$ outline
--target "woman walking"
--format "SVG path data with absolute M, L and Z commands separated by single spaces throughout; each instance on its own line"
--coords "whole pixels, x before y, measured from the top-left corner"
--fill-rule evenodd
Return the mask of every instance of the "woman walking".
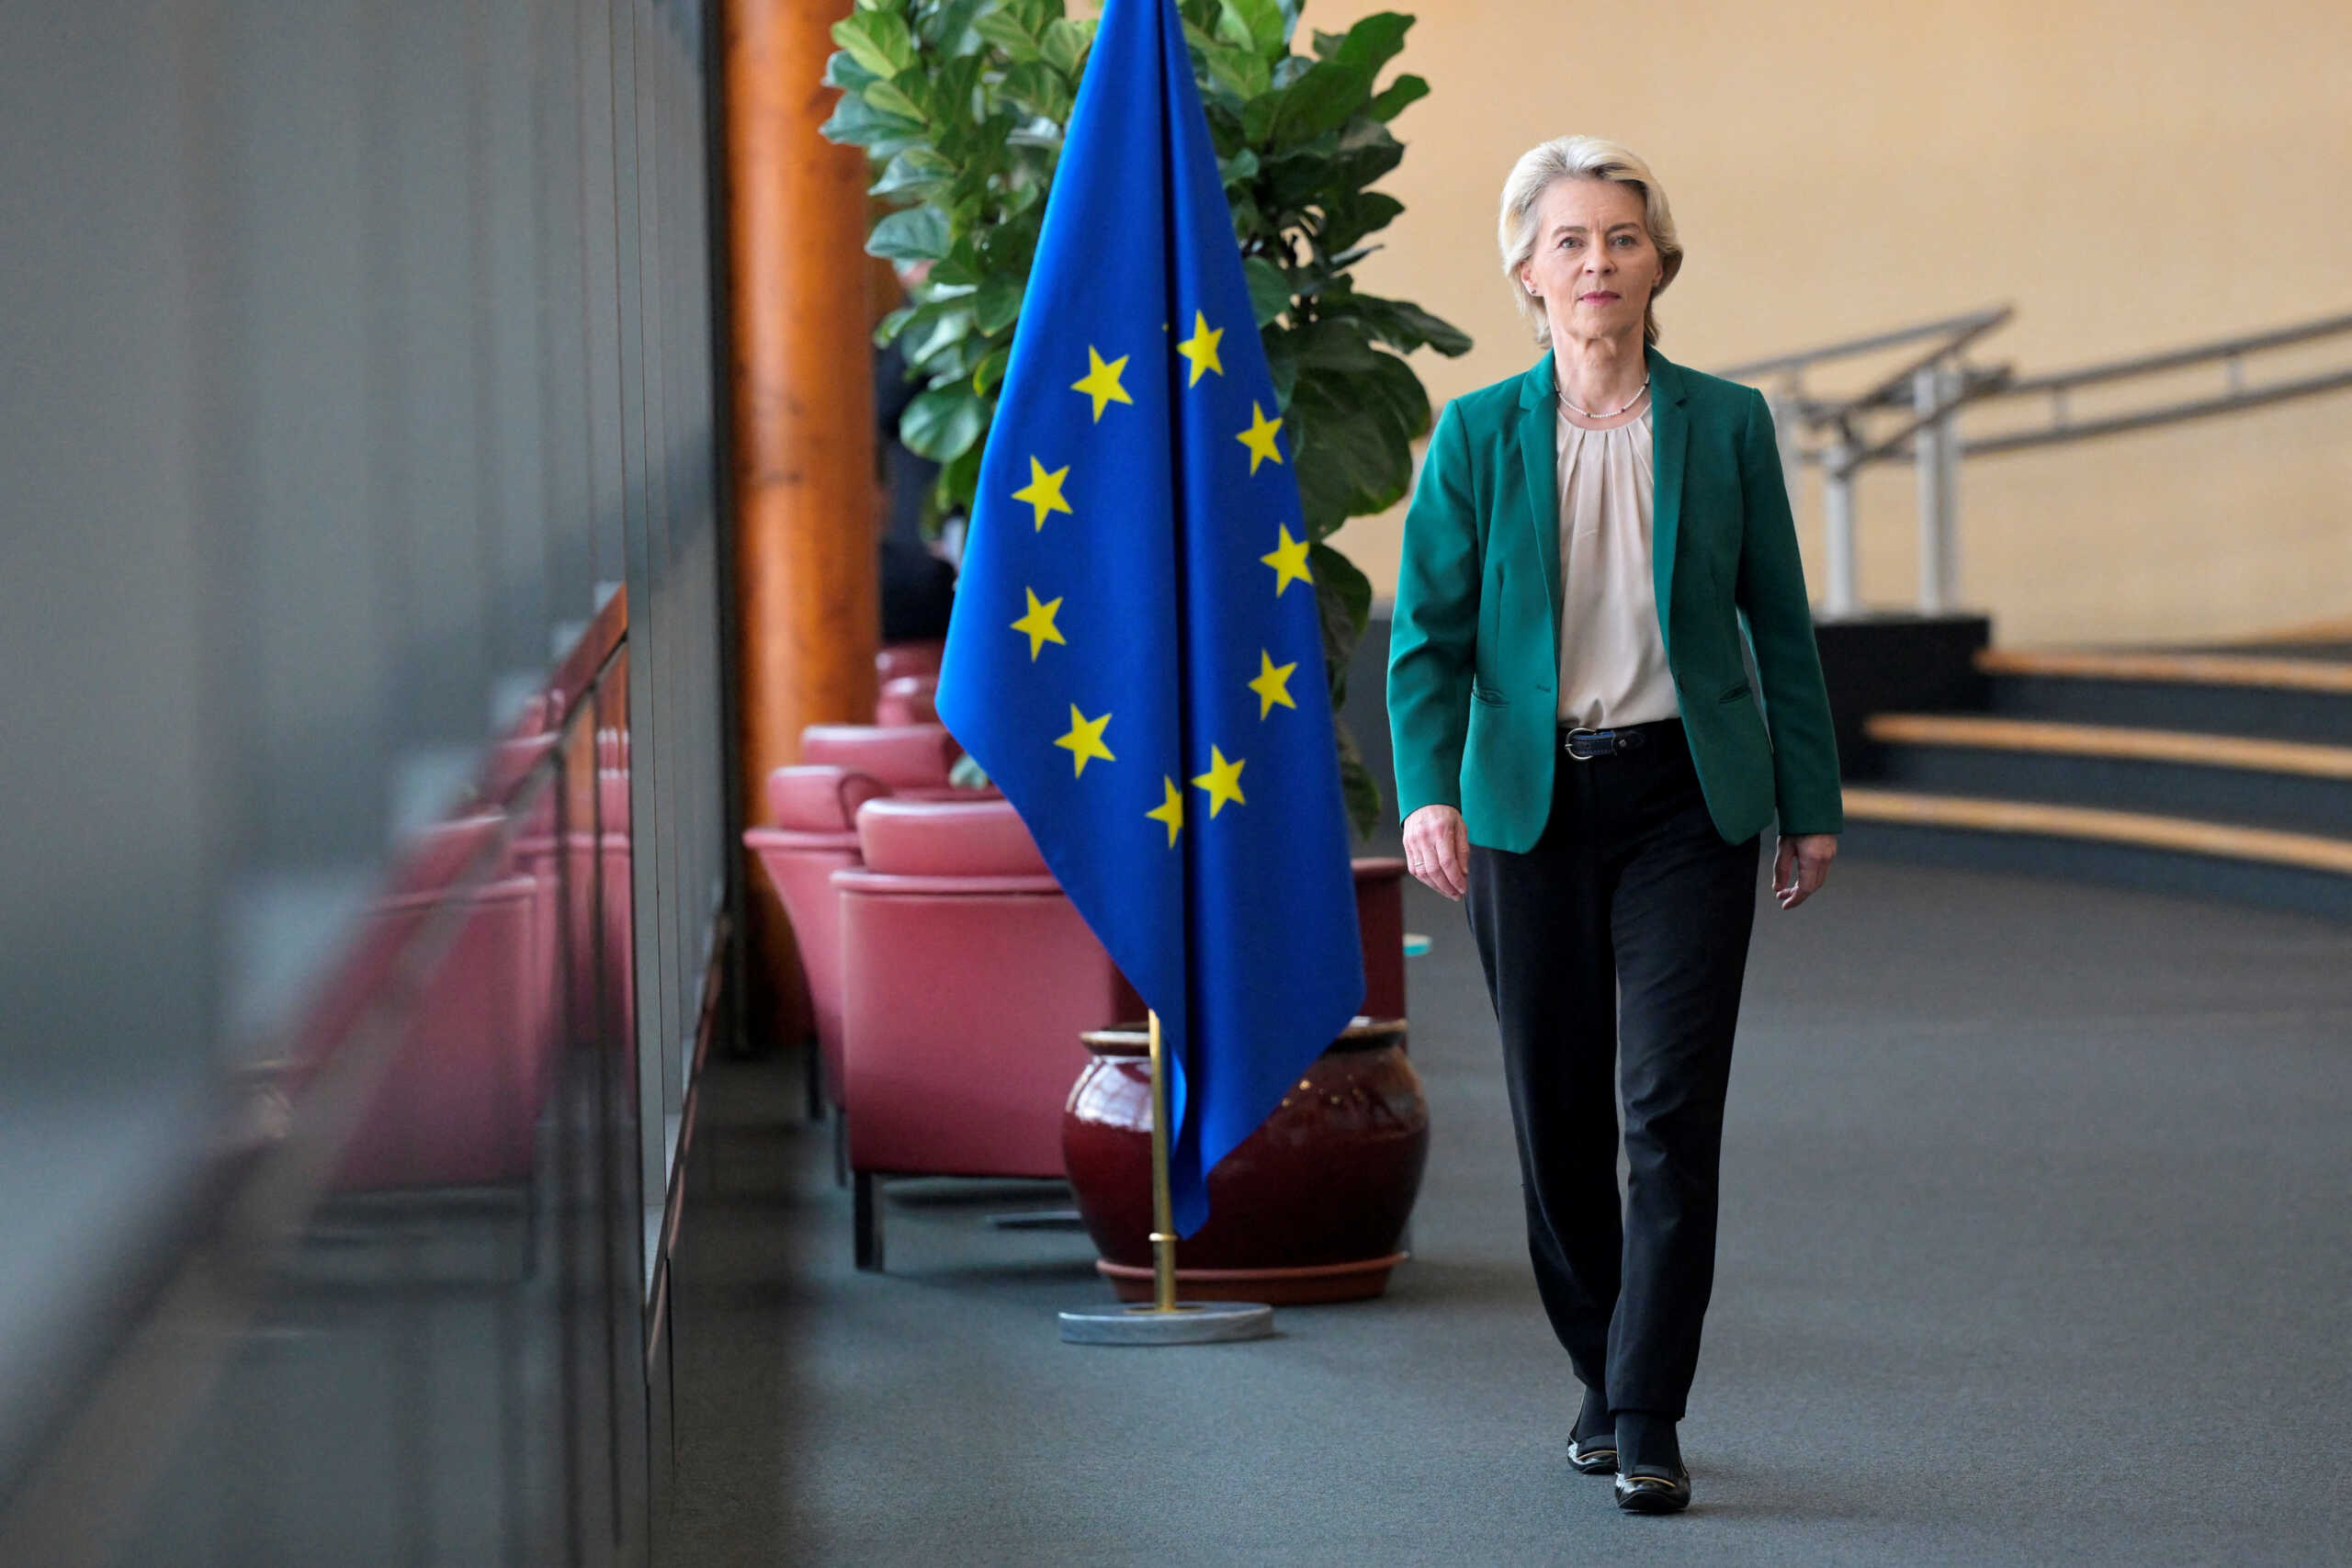
M 1843 823 L 1832 727 L 1770 414 L 1758 391 L 1676 366 L 1657 352 L 1654 302 L 1684 262 L 1664 191 L 1641 159 L 1610 141 L 1572 136 L 1541 144 L 1519 160 L 1504 187 L 1499 229 L 1504 274 L 1544 356 L 1525 373 L 1453 400 L 1440 416 L 1408 514 L 1393 624 L 1387 694 L 1408 866 L 1425 885 L 1466 903 L 1501 1033 L 1537 1286 L 1585 1393 L 1567 1452 L 1578 1471 L 1615 1474 L 1616 1502 L 1633 1512 L 1676 1512 L 1691 1495 L 1678 1441 L 1713 1278 L 1721 1131 L 1763 830 L 1778 818 L 1775 899 L 1792 909 L 1822 886 Z M 1620 1200 L 1614 1070 L 1624 1092 L 1629 1185 Z

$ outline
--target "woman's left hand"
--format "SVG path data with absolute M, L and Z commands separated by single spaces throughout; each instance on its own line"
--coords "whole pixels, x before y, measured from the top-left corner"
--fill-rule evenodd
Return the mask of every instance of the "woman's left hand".
M 1783 910 L 1794 908 L 1823 886 L 1837 852 L 1838 839 L 1833 833 L 1783 837 L 1780 840 L 1773 880 L 1773 894 Z

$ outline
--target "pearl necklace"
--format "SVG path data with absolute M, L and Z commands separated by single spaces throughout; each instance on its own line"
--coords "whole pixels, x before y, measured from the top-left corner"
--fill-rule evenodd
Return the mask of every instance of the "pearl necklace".
M 1567 398 L 1564 389 L 1555 387 L 1555 393 L 1562 404 L 1580 416 L 1589 419 L 1610 418 L 1625 412 L 1636 404 L 1650 385 L 1650 375 L 1645 373 L 1644 380 L 1634 396 L 1617 409 L 1598 413 L 1584 410 Z

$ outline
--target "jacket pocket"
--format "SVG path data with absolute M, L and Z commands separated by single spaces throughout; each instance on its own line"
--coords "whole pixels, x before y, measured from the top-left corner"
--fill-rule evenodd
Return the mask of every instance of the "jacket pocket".
M 1745 680 L 1725 691 L 1718 700 L 1724 704 L 1728 704 L 1749 697 L 1752 693 L 1751 683 Z
M 1473 701 L 1491 706 L 1509 706 L 1509 700 L 1483 682 L 1474 679 L 1471 693 Z

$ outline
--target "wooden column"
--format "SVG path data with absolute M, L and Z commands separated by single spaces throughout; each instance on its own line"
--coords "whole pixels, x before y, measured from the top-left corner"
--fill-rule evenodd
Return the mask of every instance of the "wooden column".
M 736 435 L 741 737 L 748 816 L 766 820 L 764 780 L 773 768 L 797 761 L 797 735 L 808 723 L 871 720 L 876 694 L 875 660 L 879 631 L 875 429 L 865 256 L 867 162 L 863 149 L 829 143 L 818 132 L 839 96 L 821 85 L 832 23 L 850 13 L 850 0 L 725 0 L 725 81 L 732 332 L 730 376 Z M 765 874 L 751 866 L 752 953 L 763 961 L 752 988 L 754 1036 L 792 1029 L 805 1017 L 788 932 Z

